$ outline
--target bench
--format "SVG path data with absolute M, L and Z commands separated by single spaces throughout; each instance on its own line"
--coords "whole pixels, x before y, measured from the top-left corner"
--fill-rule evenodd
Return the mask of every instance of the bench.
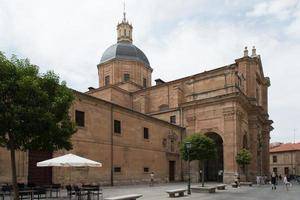
M 221 184 L 217 185 L 217 190 L 225 190 L 226 188 L 226 184 Z
M 234 182 L 232 183 L 231 184 L 232 188 L 237 188 L 239 186 Z
M 191 191 L 194 193 L 215 193 L 216 191 L 216 187 L 211 187 L 213 186 L 209 187 L 203 187 L 197 186 L 199 187 L 191 187 Z
M 111 197 L 106 198 L 103 200 L 137 200 L 135 199 L 139 198 L 143 196 L 140 194 L 128 194 L 130 195 L 126 195 Z
M 165 192 L 169 194 L 169 197 L 175 197 L 175 193 L 176 195 L 178 192 L 178 197 L 184 196 L 184 192 L 186 192 L 186 189 L 176 189 L 172 190 L 168 190 Z
M 240 184 L 239 182 L 240 186 L 244 185 L 252 187 L 250 186 L 252 186 L 252 182 L 240 182 Z

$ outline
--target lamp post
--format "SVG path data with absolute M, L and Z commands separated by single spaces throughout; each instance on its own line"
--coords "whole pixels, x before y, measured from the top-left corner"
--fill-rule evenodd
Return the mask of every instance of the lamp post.
M 187 151 L 188 161 L 188 190 L 187 192 L 189 196 L 191 194 L 190 183 L 191 185 L 190 172 L 190 152 L 192 145 L 190 142 L 186 142 L 185 145 Z

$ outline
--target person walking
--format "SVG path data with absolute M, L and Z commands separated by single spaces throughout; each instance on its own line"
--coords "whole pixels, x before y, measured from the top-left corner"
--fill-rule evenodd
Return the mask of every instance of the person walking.
M 256 177 L 256 181 L 257 185 L 261 185 L 261 177 L 257 175 Z
M 241 187 L 240 186 L 240 182 L 239 184 L 240 180 L 239 175 L 238 173 L 235 174 L 234 183 L 235 183 L 237 188 Z
M 277 178 L 275 172 L 272 172 L 271 178 L 272 190 L 276 190 L 276 189 L 277 179 L 276 181 Z
M 288 188 L 292 186 L 292 185 L 288 180 L 288 179 L 286 174 L 283 179 L 283 182 L 285 186 L 287 191 L 290 189 Z
M 150 186 L 153 186 L 154 184 L 154 172 L 151 172 L 150 175 Z
M 281 182 L 282 178 L 281 174 L 279 174 L 279 175 L 279 179 Z

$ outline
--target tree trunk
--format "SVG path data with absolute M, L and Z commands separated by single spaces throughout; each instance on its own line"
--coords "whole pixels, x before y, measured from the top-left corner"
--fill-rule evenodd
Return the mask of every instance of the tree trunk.
M 202 166 L 202 187 L 204 187 L 204 176 L 205 172 L 204 174 L 205 165 L 205 161 L 203 161 Z
M 244 168 L 246 181 L 248 181 L 248 172 L 247 167 L 248 166 L 244 165 Z
M 199 176 L 198 181 L 200 183 L 202 179 L 201 176 L 202 178 L 201 169 L 201 162 L 202 161 L 198 160 L 198 172 Z
M 14 200 L 19 200 L 19 192 L 17 184 L 16 168 L 15 155 L 15 150 L 12 144 L 10 151 L 11 155 L 11 163 L 12 175 L 12 179 L 14 194 Z

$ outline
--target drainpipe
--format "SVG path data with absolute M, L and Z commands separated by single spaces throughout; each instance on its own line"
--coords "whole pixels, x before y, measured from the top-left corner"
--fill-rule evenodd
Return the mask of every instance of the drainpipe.
M 114 160 L 113 151 L 113 144 L 114 146 L 113 139 L 114 126 L 113 111 L 113 106 L 111 103 L 111 179 L 110 177 L 111 181 L 111 186 L 115 185 L 114 184 L 114 180 L 113 177 L 114 179 L 113 164 L 113 158 Z
M 180 126 L 184 127 L 183 126 L 183 110 L 181 106 L 180 108 Z M 184 181 L 183 167 L 183 163 L 182 159 L 180 159 L 181 173 L 181 181 Z M 183 140 L 183 131 L 181 128 L 180 135 L 181 143 Z

